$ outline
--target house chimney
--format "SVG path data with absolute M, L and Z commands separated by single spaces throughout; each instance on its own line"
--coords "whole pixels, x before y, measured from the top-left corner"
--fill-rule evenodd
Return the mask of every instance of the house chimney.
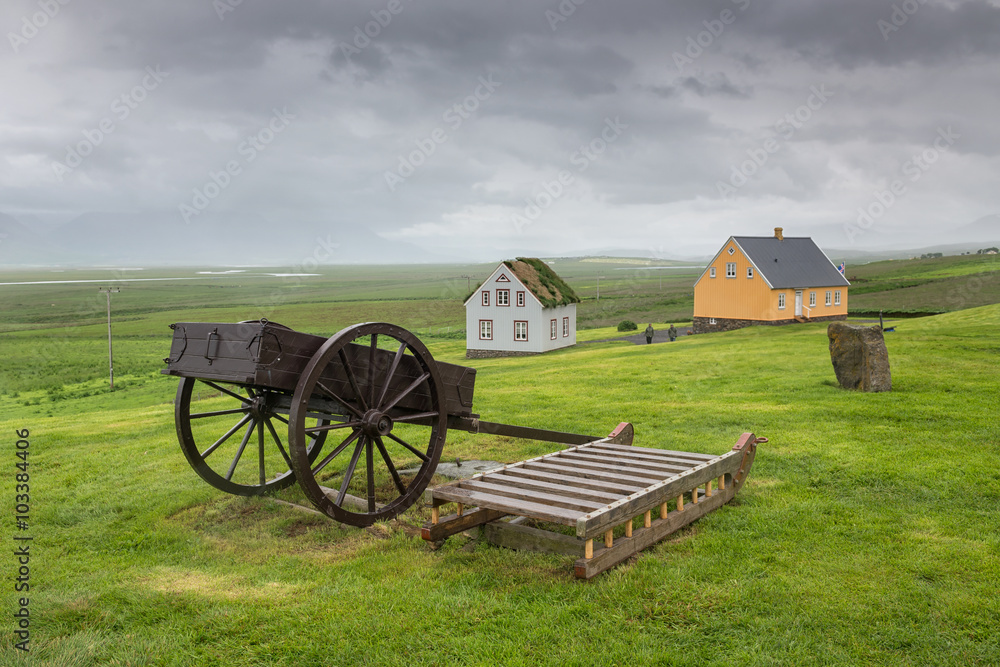
M 777 240 L 782 241 L 783 239 L 783 228 L 781 227 L 775 227 L 774 230 L 774 235 Z

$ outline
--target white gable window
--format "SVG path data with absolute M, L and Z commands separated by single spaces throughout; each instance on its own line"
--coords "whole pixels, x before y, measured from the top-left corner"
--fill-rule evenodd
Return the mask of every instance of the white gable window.
M 785 309 L 785 294 L 783 293 L 779 293 L 778 296 L 778 309 Z
M 493 340 L 492 320 L 479 320 L 480 332 L 480 336 L 479 336 L 481 340 Z
M 752 279 L 754 276 L 754 272 L 753 267 L 747 267 L 747 271 L 746 274 L 748 279 Z
M 837 289 L 834 293 L 834 303 L 837 307 L 841 305 L 841 291 Z
M 510 290 L 506 289 L 498 289 L 496 297 L 496 306 L 509 306 L 509 300 Z
M 487 290 L 483 290 L 482 295 L 482 306 L 490 306 L 490 292 Z
M 832 304 L 832 293 L 829 289 L 825 293 L 825 306 L 831 306 Z
M 528 341 L 528 321 L 515 321 L 514 340 L 517 341 Z
M 563 330 L 562 334 L 564 338 L 569 336 L 569 317 L 563 317 Z
M 550 319 L 550 339 L 554 341 L 557 337 L 557 319 Z
M 731 262 L 726 264 L 726 278 L 736 278 L 736 262 Z
M 710 268 L 710 278 L 716 278 L 717 271 L 715 266 L 714 268 L 714 266 Z
M 728 254 L 730 255 L 734 254 L 734 248 L 732 247 L 731 246 L 728 250 Z
M 516 295 L 516 305 L 519 307 L 525 307 L 525 291 L 518 291 Z
M 816 305 L 816 292 L 812 290 L 809 294 L 809 306 L 811 307 L 815 307 Z

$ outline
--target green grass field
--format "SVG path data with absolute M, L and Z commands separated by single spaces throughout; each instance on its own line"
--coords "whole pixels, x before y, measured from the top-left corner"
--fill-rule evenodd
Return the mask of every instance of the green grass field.
M 133 284 L 115 297 L 124 315 L 115 324 L 116 391 L 108 391 L 104 300 L 90 304 L 97 286 L 36 287 L 28 294 L 2 288 L 6 333 L 0 333 L 0 431 L 6 434 L 8 524 L 0 663 L 13 665 L 670 664 L 999 664 L 1000 658 L 1000 400 L 997 389 L 1000 304 L 898 322 L 887 338 L 894 391 L 881 394 L 847 393 L 836 386 L 822 323 L 683 337 L 675 344 L 591 343 L 537 357 L 477 361 L 476 411 L 490 421 L 603 434 L 625 419 L 635 424 L 638 445 L 722 454 L 744 430 L 766 436 L 747 484 L 735 501 L 590 583 L 572 579 L 572 558 L 502 550 L 459 535 L 434 552 L 417 535 L 429 513 L 415 506 L 394 522 L 353 530 L 265 499 L 228 497 L 202 482 L 187 465 L 176 441 L 172 403 L 177 381 L 158 374 L 170 344 L 169 322 L 267 317 L 299 329 L 327 333 L 365 319 L 394 321 L 418 331 L 437 359 L 465 365 L 461 306 L 407 289 L 408 274 L 358 269 L 380 284 L 369 290 L 363 277 L 340 300 L 336 277 L 324 275 L 325 288 L 263 280 L 252 297 L 217 297 L 224 288 L 185 282 Z M 552 444 L 451 432 L 443 456 L 514 461 L 554 450 Z M 580 264 L 580 283 L 601 274 L 601 303 L 653 308 L 664 297 L 656 277 L 603 278 L 607 266 Z M 31 535 L 31 659 L 15 649 L 15 535 Z M 17 430 L 29 429 L 30 523 L 27 532 L 14 529 Z M 312 291 L 306 298 L 275 298 L 273 308 L 247 305 L 277 289 Z M 468 268 L 433 269 L 463 292 Z M 582 332 L 581 341 L 617 337 L 611 327 Z M 982 281 L 981 294 L 991 274 L 976 270 L 947 278 Z M 277 497 L 299 501 L 292 488 Z

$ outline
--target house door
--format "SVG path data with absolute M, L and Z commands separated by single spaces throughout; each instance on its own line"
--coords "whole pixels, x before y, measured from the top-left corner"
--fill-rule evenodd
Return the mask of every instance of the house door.
M 794 313 L 796 317 L 801 317 L 803 313 L 803 290 L 796 290 L 795 295 L 795 308 Z

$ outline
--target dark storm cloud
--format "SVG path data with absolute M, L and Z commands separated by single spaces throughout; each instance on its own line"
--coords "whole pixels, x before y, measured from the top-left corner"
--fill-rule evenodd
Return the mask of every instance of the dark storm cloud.
M 947 126 L 961 135 L 881 221 L 882 228 L 938 229 L 941 215 L 979 217 L 1000 208 L 988 183 L 999 174 L 1000 133 L 993 128 L 1000 74 L 993 65 L 1000 47 L 1000 9 L 987 2 L 729 0 L 619 3 L 573 0 L 484 3 L 397 0 L 276 2 L 221 0 L 141 4 L 69 2 L 27 44 L 0 54 L 0 69 L 14 94 L 0 111 L 0 193 L 6 214 L 62 220 L 90 211 L 147 211 L 160 225 L 209 191 L 204 216 L 251 214 L 281 221 L 286 229 L 333 230 L 355 225 L 462 255 L 472 246 L 503 254 L 506 247 L 561 253 L 602 244 L 662 245 L 666 238 L 678 250 L 715 245 L 717 234 L 756 232 L 745 225 L 836 228 Z M 169 74 L 122 118 L 111 107 L 157 65 Z M 562 173 L 570 179 L 530 225 L 515 228 L 511 221 L 551 189 Z M 32 0 L 19 0 L 0 9 L 0 24 L 13 31 L 38 7 Z M 52 167 L 79 148 L 90 153 L 58 179 Z M 287 126 L 275 134 L 267 127 L 277 112 L 289 115 Z M 107 117 L 114 121 L 112 132 L 94 134 Z M 718 184 L 732 184 L 734 191 L 723 198 Z M 608 123 L 622 128 L 607 141 Z

